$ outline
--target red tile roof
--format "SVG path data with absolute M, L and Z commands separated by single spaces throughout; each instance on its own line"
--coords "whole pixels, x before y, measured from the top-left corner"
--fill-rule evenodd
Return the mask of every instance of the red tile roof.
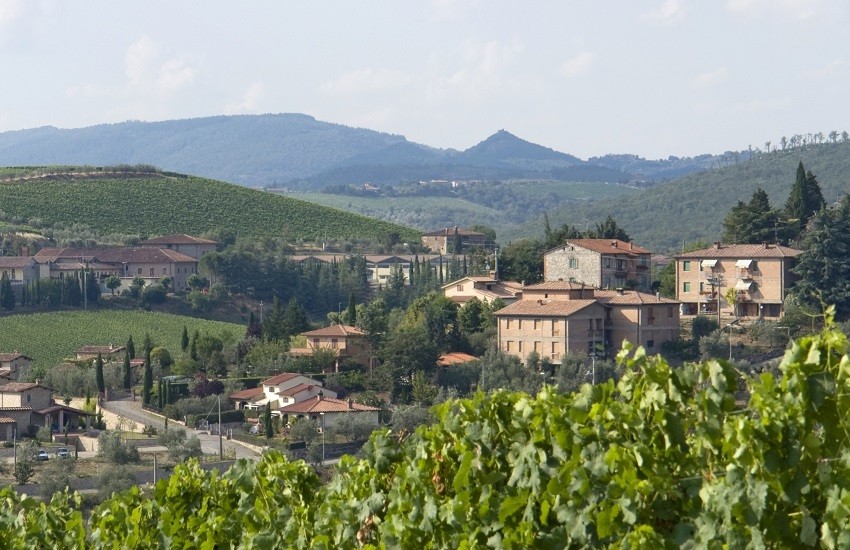
M 272 386 L 277 385 L 292 379 L 303 375 L 296 373 L 282 373 L 268 379 L 262 381 L 262 386 Z
M 650 251 L 633 243 L 623 241 L 616 239 L 569 239 L 564 242 L 566 246 L 572 245 L 603 254 L 650 254 Z
M 0 387 L 0 392 L 9 392 L 18 393 L 22 392 L 27 391 L 34 388 L 39 387 L 52 391 L 52 389 L 37 382 L 10 382 L 1 386 Z
M 593 299 L 574 299 L 561 301 L 551 300 L 521 300 L 497 311 L 494 315 L 499 317 L 506 316 L 537 316 L 541 317 L 550 316 L 558 316 L 565 317 L 573 314 L 599 302 Z
M 55 261 L 62 259 L 81 260 L 87 262 L 96 261 L 113 264 L 118 263 L 197 263 L 196 258 L 168 249 L 149 247 L 97 247 L 95 248 L 44 248 L 32 257 L 38 262 Z
M 548 281 L 525 286 L 523 289 L 535 291 L 547 291 L 570 290 L 580 290 L 584 289 L 589 290 L 594 290 L 596 287 L 586 284 L 560 280 L 558 281 Z
M 637 305 L 646 304 L 650 305 L 657 304 L 680 304 L 675 300 L 657 296 L 653 294 L 646 293 L 630 290 L 616 291 L 618 290 L 598 290 L 594 292 L 596 297 L 601 303 L 607 304 L 620 305 Z
M 478 358 L 469 354 L 461 352 L 451 352 L 442 355 L 438 358 L 437 363 L 438 366 L 446 366 L 465 363 L 472 361 L 478 360 Z
M 321 385 L 314 384 L 310 384 L 302 383 L 283 391 L 277 393 L 280 395 L 285 396 L 293 396 L 303 391 L 316 387 L 322 388 Z
M 457 227 L 457 229 L 453 228 L 446 228 L 440 229 L 425 233 L 423 233 L 423 236 L 447 236 L 451 237 L 455 235 L 455 231 L 460 236 L 478 236 L 482 237 L 486 236 L 483 233 L 477 232 L 471 230 Z
M 720 259 L 725 258 L 738 259 L 761 258 L 794 258 L 803 251 L 780 245 L 770 244 L 720 244 L 711 247 L 691 252 L 676 255 L 675 258 L 694 258 L 698 259 L 715 258 Z
M 262 386 L 254 388 L 238 391 L 231 394 L 229 396 L 230 399 L 241 400 L 249 400 L 260 395 L 264 394 Z
M 380 408 L 360 404 L 340 399 L 318 396 L 308 400 L 282 407 L 279 411 L 286 414 L 292 413 L 297 414 L 314 413 L 312 414 L 323 413 L 362 412 L 375 411 L 380 411 Z
M 35 263 L 32 257 L 24 256 L 0 256 L 0 268 L 20 268 L 22 269 Z
M 100 353 L 106 355 L 110 355 L 125 352 L 125 346 L 115 346 L 111 345 L 107 346 L 99 345 L 87 345 L 76 350 L 76 354 L 95 354 Z
M 343 337 L 350 336 L 365 336 L 364 332 L 357 328 L 349 325 L 331 325 L 331 326 L 318 329 L 311 331 L 301 333 L 301 335 L 309 337 L 314 336 L 339 336 Z

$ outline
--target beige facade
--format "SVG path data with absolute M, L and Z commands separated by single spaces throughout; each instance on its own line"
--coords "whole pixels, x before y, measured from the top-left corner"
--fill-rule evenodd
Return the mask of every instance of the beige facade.
M 446 228 L 426 233 L 422 235 L 422 244 L 433 252 L 443 254 L 450 254 L 456 240 L 460 240 L 462 251 L 453 251 L 458 254 L 468 247 L 481 246 L 486 245 L 486 236 L 481 233 L 457 227 L 452 228 Z
M 37 383 L 31 383 L 15 382 L 0 386 L 0 408 L 15 408 L 28 407 L 35 410 L 44 409 L 52 405 L 52 390 Z
M 13 286 L 24 285 L 39 278 L 39 269 L 37 264 L 32 257 L 22 256 L 9 256 L 11 257 L 0 256 L 0 276 L 6 275 Z
M 520 297 L 522 290 L 522 284 L 508 281 L 501 281 L 492 277 L 484 276 L 468 276 L 441 286 L 445 296 L 454 302 L 462 304 L 474 298 L 488 304 L 497 298 L 502 300 L 507 305 L 517 301 Z
M 396 255 L 368 255 L 362 256 L 365 262 L 368 283 L 373 286 L 383 286 L 389 283 L 394 270 L 400 270 L 404 280 L 404 284 L 410 284 L 410 275 L 418 260 L 421 269 L 431 269 L 438 279 L 441 273 L 444 281 L 448 278 L 452 268 L 451 263 L 456 261 L 461 267 L 465 260 L 465 255 L 447 256 L 439 254 L 420 254 L 414 255 L 398 254 Z M 325 263 L 341 262 L 360 257 L 346 254 L 307 254 L 289 256 L 291 261 L 302 263 L 310 261 Z
M 651 252 L 635 244 L 613 239 L 573 239 L 566 241 L 564 245 L 555 248 L 544 253 L 544 281 L 571 281 L 605 289 L 622 288 L 630 288 L 647 292 L 650 288 Z
M 218 249 L 219 243 L 215 241 L 184 234 L 173 234 L 149 239 L 138 244 L 143 247 L 162 248 L 171 250 L 198 260 L 205 254 L 209 252 L 213 252 Z
M 559 362 L 566 353 L 613 355 L 627 341 L 643 346 L 651 353 L 658 351 L 663 342 L 677 338 L 679 334 L 679 302 L 635 291 L 620 290 L 610 291 L 597 290 L 574 283 L 557 281 L 524 287 L 521 300 L 496 312 L 499 344 L 500 350 L 524 360 L 533 350 L 548 362 Z
M 783 312 L 783 302 L 796 277 L 791 271 L 801 251 L 780 245 L 768 244 L 729 244 L 715 243 L 712 247 L 675 256 L 677 298 L 682 304 L 682 313 L 686 315 L 707 314 L 717 314 L 719 308 L 721 315 L 752 318 L 766 317 L 773 318 L 780 317 Z M 732 298 L 732 305 L 727 298 Z
M 329 350 L 334 352 L 337 358 L 335 369 L 338 370 L 340 363 L 346 360 L 350 360 L 364 366 L 370 366 L 372 359 L 372 348 L 364 332 L 352 326 L 346 325 L 334 325 L 327 327 L 302 333 L 299 335 L 306 338 L 307 348 L 293 348 L 288 352 L 292 355 L 311 355 L 318 350 Z

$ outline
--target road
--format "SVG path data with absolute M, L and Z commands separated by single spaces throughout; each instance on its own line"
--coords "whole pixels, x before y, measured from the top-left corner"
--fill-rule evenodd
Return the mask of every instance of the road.
M 103 404 L 104 409 L 124 417 L 142 425 L 152 426 L 161 431 L 165 427 L 163 418 L 142 409 L 141 402 L 133 400 L 129 399 L 109 401 Z M 236 458 L 258 459 L 259 453 L 236 441 L 223 439 L 223 447 L 225 456 L 233 456 L 234 451 Z M 209 435 L 208 432 L 186 428 L 187 435 L 196 435 L 201 443 L 202 449 L 205 454 L 219 454 L 219 435 Z M 169 420 L 169 427 L 183 427 L 184 424 Z

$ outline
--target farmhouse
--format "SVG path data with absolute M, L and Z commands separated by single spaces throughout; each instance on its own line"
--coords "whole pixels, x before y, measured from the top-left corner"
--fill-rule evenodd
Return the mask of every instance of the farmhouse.
M 372 359 L 372 348 L 364 332 L 357 328 L 349 325 L 334 325 L 327 327 L 302 333 L 300 334 L 307 339 L 307 348 L 293 348 L 289 351 L 290 355 L 299 356 L 312 355 L 319 350 L 330 350 L 336 355 L 335 371 L 338 371 L 341 362 L 348 360 L 355 362 L 363 366 L 369 366 Z
M 511 304 L 520 298 L 522 291 L 522 284 L 509 281 L 504 281 L 488 276 L 467 276 L 446 284 L 441 287 L 445 296 L 454 302 L 462 304 L 475 297 L 482 302 L 489 304 L 496 299 L 500 299 L 506 304 Z
M 262 381 L 258 387 L 233 393 L 229 397 L 237 409 L 259 410 L 270 404 L 274 415 L 282 407 L 312 398 L 321 393 L 333 397 L 337 396 L 336 392 L 323 388 L 321 382 L 301 374 L 293 373 L 283 373 Z
M 446 228 L 422 234 L 422 244 L 433 252 L 443 254 L 455 253 L 456 254 L 461 254 L 465 248 L 476 246 L 482 246 L 486 244 L 486 237 L 483 233 L 461 228 L 456 226 L 453 228 Z
M 544 253 L 544 281 L 571 281 L 605 289 L 628 288 L 649 292 L 650 286 L 651 252 L 632 243 L 614 239 L 569 239 L 562 245 Z
M 193 258 L 199 260 L 203 254 L 216 251 L 220 243 L 215 241 L 185 234 L 173 234 L 154 238 L 148 239 L 139 243 L 140 246 L 144 247 L 168 249 Z
M 11 353 L 0 353 L 0 384 L 17 381 L 25 377 L 28 370 L 32 362 L 32 358 L 17 352 Z
M 17 433 L 18 437 L 25 433 L 34 431 L 42 427 L 48 427 L 54 432 L 64 430 L 73 431 L 82 427 L 85 417 L 90 416 L 88 412 L 55 403 L 52 397 L 53 390 L 37 382 L 13 382 L 0 386 L 0 440 L 11 440 Z
M 364 419 L 377 428 L 379 424 L 381 408 L 355 403 L 351 400 L 343 400 L 319 395 L 314 398 L 283 407 L 279 411 L 285 422 L 290 424 L 300 418 L 307 417 L 317 422 L 322 429 L 332 427 L 345 415 L 353 415 L 360 419 Z

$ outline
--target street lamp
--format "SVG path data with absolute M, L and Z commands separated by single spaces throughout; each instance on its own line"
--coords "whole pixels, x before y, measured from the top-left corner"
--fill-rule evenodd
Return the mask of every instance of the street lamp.
M 324 468 L 325 458 L 325 412 L 320 412 L 319 414 L 321 418 L 322 438 L 322 465 Z

